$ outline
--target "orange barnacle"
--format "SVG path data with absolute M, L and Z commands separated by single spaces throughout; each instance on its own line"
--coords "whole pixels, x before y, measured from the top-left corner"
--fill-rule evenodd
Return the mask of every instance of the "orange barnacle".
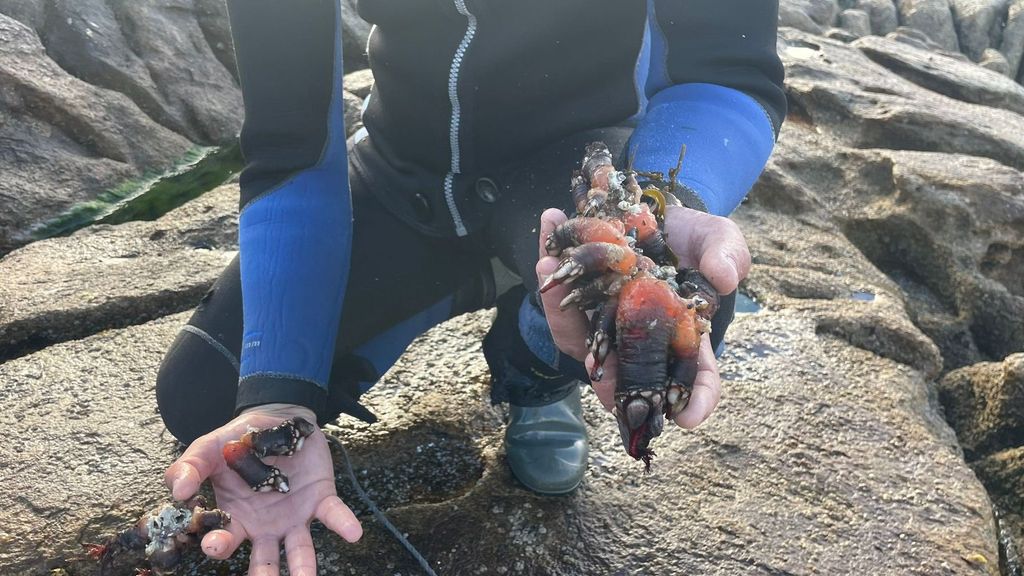
M 609 191 L 609 175 L 614 171 L 614 167 L 609 164 L 598 166 L 593 172 L 590 179 L 591 190 L 601 190 L 605 192 Z
M 635 271 L 638 257 L 636 253 L 630 249 L 616 245 L 616 249 L 609 251 L 613 254 L 609 256 L 607 263 L 607 268 L 625 275 L 630 275 Z
M 657 263 L 652 259 L 645 255 L 639 255 L 637 258 L 637 262 L 636 266 L 638 271 L 652 273 L 659 267 Z
M 665 340 L 659 343 L 657 338 L 645 338 L 646 342 L 641 345 L 641 351 L 651 346 L 665 347 L 658 352 L 663 355 L 667 352 L 670 341 L 675 339 L 675 327 L 681 314 L 685 309 L 680 299 L 666 283 L 642 271 L 637 277 L 629 281 L 622 289 L 618 296 L 619 300 L 617 323 L 619 329 L 639 328 L 647 332 L 665 329 Z
M 602 220 L 597 218 L 579 217 L 568 220 L 558 226 L 548 237 L 545 244 L 547 252 L 552 255 L 559 255 L 564 249 L 592 242 L 603 242 L 628 247 L 628 241 L 623 232 L 622 222 Z
M 645 242 L 654 234 L 659 231 L 657 219 L 646 204 L 639 204 L 637 210 L 626 215 L 625 220 L 626 231 L 631 232 L 635 230 L 636 237 L 639 242 Z
M 236 473 L 249 485 L 252 490 L 257 492 L 276 491 L 286 493 L 290 490 L 287 478 L 280 470 L 261 461 L 253 451 L 250 445 L 240 441 L 233 441 L 225 444 L 222 449 L 222 454 L 228 467 Z
M 576 248 L 567 256 L 563 258 L 556 269 L 544 282 L 539 289 L 542 294 L 554 286 L 566 283 L 570 283 L 585 275 L 598 273 L 615 272 L 625 275 L 631 275 L 636 271 L 637 255 L 632 249 L 625 246 L 604 242 L 588 242 Z
M 582 240 L 585 242 L 606 242 L 616 244 L 624 247 L 628 246 L 628 242 L 624 234 L 624 227 L 622 223 L 618 221 L 608 221 L 595 218 L 581 218 L 582 221 L 581 226 L 583 234 Z
M 661 311 L 671 316 L 675 316 L 676 304 L 679 298 L 672 291 L 666 283 L 648 275 L 643 275 L 636 278 L 624 287 L 618 298 L 621 309 L 623 304 L 630 302 L 629 310 L 625 313 L 641 312 L 651 310 Z
M 680 299 L 677 304 L 678 310 L 675 331 L 671 343 L 672 349 L 677 357 L 689 359 L 697 357 L 702 335 L 701 324 L 698 319 L 697 312 L 692 304 L 686 305 Z
M 225 444 L 222 449 L 222 455 L 229 467 L 233 467 L 238 462 L 248 457 L 252 446 L 243 441 L 233 441 Z

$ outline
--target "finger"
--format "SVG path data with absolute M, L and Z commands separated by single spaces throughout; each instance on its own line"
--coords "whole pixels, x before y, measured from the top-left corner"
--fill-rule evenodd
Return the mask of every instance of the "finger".
M 678 425 L 684 428 L 694 428 L 706 420 L 717 406 L 721 396 L 721 386 L 717 363 L 711 348 L 709 336 L 705 333 L 702 337 L 698 361 L 699 366 L 689 402 L 684 410 L 676 416 L 675 421 Z
M 571 292 L 571 286 L 558 285 L 541 295 L 542 304 L 554 342 L 561 351 L 578 360 L 583 360 L 586 354 L 585 338 L 589 327 L 589 322 L 583 312 L 573 307 L 564 311 L 559 308 L 559 303 Z M 545 244 L 547 239 L 557 226 L 568 220 L 567 216 L 560 209 L 550 208 L 541 213 L 539 244 L 539 259 L 535 269 L 539 284 L 543 284 L 545 280 L 557 267 L 559 260 L 554 257 L 548 256 Z
M 617 372 L 618 362 L 617 353 L 611 351 L 602 365 L 604 372 L 600 381 L 591 381 L 592 387 L 597 395 L 600 402 L 607 411 L 612 411 L 614 406 L 614 396 L 617 378 Z M 586 359 L 585 364 L 587 371 L 592 374 L 594 362 L 593 355 L 588 355 Z
M 207 435 L 197 439 L 189 446 L 181 457 L 166 469 L 164 477 L 165 484 L 172 492 L 172 497 L 177 500 L 184 501 L 194 495 L 203 481 L 212 474 L 222 460 L 220 449 L 220 444 L 215 436 Z
M 547 239 L 557 226 L 568 220 L 567 216 L 561 210 L 554 208 L 550 208 L 542 212 L 539 239 L 539 257 L 543 258 L 547 256 L 546 243 Z
M 316 560 L 314 544 L 308 526 L 304 525 L 291 530 L 285 537 L 285 551 L 289 573 L 293 576 L 316 576 Z
M 202 539 L 201 548 L 206 555 L 214 559 L 220 560 L 224 560 L 232 556 L 239 546 L 247 537 L 245 530 L 238 521 L 231 521 L 225 529 L 214 530 L 206 534 Z
M 557 285 L 541 295 L 542 304 L 551 334 L 557 348 L 577 360 L 582 361 L 587 354 L 586 338 L 590 328 L 590 324 L 584 312 L 572 306 L 564 310 L 559 309 L 559 304 L 569 293 L 572 289 L 572 285 Z M 558 264 L 558 259 L 553 257 L 543 257 L 537 262 L 536 271 L 539 282 L 543 282 L 545 278 L 555 270 Z
M 253 541 L 248 576 L 279 576 L 280 566 L 280 553 L 279 544 L 276 538 L 271 537 Z
M 341 499 L 336 496 L 331 496 L 321 501 L 315 512 L 316 518 L 328 528 L 350 543 L 354 543 L 359 540 L 362 535 L 362 528 L 358 520 Z
M 727 294 L 736 290 L 740 281 L 746 277 L 750 270 L 751 260 L 748 247 L 738 227 L 730 220 L 722 219 L 717 228 L 718 232 L 714 234 L 708 234 L 702 243 L 699 269 L 708 279 L 719 293 Z
M 750 271 L 751 259 L 748 247 L 739 227 L 732 220 L 681 207 L 669 207 L 666 219 L 667 242 L 680 261 L 680 266 L 697 267 L 709 280 L 719 293 L 726 294 L 734 291 Z

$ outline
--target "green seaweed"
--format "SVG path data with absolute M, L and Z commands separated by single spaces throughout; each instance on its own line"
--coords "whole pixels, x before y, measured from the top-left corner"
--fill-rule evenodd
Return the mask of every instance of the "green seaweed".
M 75 205 L 59 215 L 36 226 L 31 233 L 32 240 L 68 235 L 80 229 L 97 223 L 116 224 L 138 220 L 152 220 L 222 184 L 241 169 L 243 162 L 239 145 L 236 143 L 225 147 L 197 147 L 192 149 L 170 170 L 157 174 L 147 174 L 138 179 L 125 182 L 101 194 L 93 200 Z

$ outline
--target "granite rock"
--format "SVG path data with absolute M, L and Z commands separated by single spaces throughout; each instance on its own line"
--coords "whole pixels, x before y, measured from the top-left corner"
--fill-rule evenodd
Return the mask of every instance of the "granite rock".
M 956 24 L 960 48 L 969 57 L 975 61 L 981 61 L 985 50 L 998 45 L 1010 0 L 950 0 L 950 5 Z
M 950 372 L 938 384 L 941 401 L 946 408 L 947 418 L 957 434 L 960 442 L 970 460 L 975 460 L 986 454 L 1024 445 L 1024 352 L 1007 356 L 1002 362 L 987 362 L 975 364 Z
M 870 18 L 872 34 L 882 36 L 886 35 L 896 29 L 899 24 L 898 13 L 893 0 L 857 0 L 853 6 L 868 13 Z
M 226 185 L 179 208 L 152 222 L 134 222 L 116 226 L 100 225 L 84 229 L 71 236 L 40 241 L 10 253 L 0 262 L 0 361 L 57 342 L 75 339 L 112 327 L 133 324 L 194 307 L 236 252 L 238 185 Z
M 971 63 L 926 49 L 910 46 L 888 38 L 866 37 L 853 44 L 872 60 L 891 70 L 900 76 L 924 88 L 962 101 L 1000 108 L 1024 114 L 1024 87 L 1000 73 L 984 69 Z
M 899 13 L 899 21 L 901 25 L 917 29 L 925 34 L 933 41 L 946 50 L 959 51 L 959 44 L 949 0 L 896 0 Z
M 839 16 L 839 26 L 857 37 L 868 36 L 872 34 L 870 17 L 867 12 L 855 9 L 848 9 L 841 12 Z

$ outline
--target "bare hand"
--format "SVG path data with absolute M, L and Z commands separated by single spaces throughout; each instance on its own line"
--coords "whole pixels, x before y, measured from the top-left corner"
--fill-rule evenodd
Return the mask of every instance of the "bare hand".
M 194 495 L 205 478 L 211 480 L 219 508 L 231 514 L 231 523 L 223 530 L 212 531 L 203 538 L 202 549 L 209 557 L 226 560 L 246 538 L 252 541 L 249 574 L 253 576 L 275 576 L 279 574 L 280 544 L 284 543 L 289 571 L 294 576 L 316 576 L 315 552 L 309 527 L 314 517 L 348 542 L 356 542 L 362 535 L 361 525 L 352 512 L 337 496 L 331 455 L 325 438 L 319 429 L 306 439 L 302 449 L 293 456 L 267 458 L 266 462 L 279 468 L 289 477 L 289 493 L 255 492 L 233 471 L 227 467 L 221 452 L 224 444 L 237 439 L 250 427 L 268 428 L 294 416 L 301 416 L 311 422 L 317 421 L 312 412 L 304 407 L 284 405 L 260 406 L 245 412 L 227 424 L 195 440 L 180 458 L 165 471 L 165 482 L 176 500 L 185 500 Z
M 741 231 L 732 220 L 681 207 L 669 207 L 666 216 L 665 230 L 667 243 L 679 260 L 679 267 L 698 267 L 721 295 L 733 292 L 749 272 L 751 263 L 749 251 Z M 588 317 L 576 307 L 561 311 L 558 304 L 572 289 L 572 285 L 559 285 L 541 295 L 546 316 L 555 343 L 561 351 L 585 363 L 588 371 L 592 370 L 593 359 L 585 344 L 590 328 Z M 721 382 L 708 335 L 704 335 L 698 361 L 699 366 L 689 404 L 674 420 L 683 428 L 694 428 L 705 420 L 718 404 L 721 394 Z M 539 243 L 540 258 L 536 266 L 536 272 L 541 282 L 556 269 L 559 259 L 546 254 L 545 242 L 549 234 L 568 217 L 560 210 L 550 209 L 542 213 Z M 604 363 L 604 375 L 600 382 L 591 382 L 604 408 L 610 411 L 614 405 L 614 394 L 618 361 L 614 351 Z

